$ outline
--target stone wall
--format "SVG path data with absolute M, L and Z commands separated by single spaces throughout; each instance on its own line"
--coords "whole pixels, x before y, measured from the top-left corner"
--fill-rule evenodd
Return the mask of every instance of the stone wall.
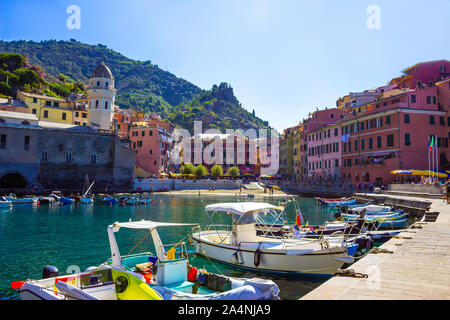
M 232 190 L 239 189 L 241 182 L 240 180 L 186 180 L 152 179 L 135 179 L 134 186 L 134 190 L 139 191 L 147 191 L 153 188 L 153 190 L 164 190 L 165 187 L 168 190 L 207 190 L 211 188 L 218 190 Z
M 86 127 L 78 129 L 52 129 L 33 126 L 17 126 L 5 125 L 0 127 L 0 134 L 7 134 L 7 144 L 5 149 L 0 149 L 0 180 L 6 173 L 17 173 L 21 175 L 27 180 L 28 184 L 35 183 L 39 184 L 43 189 L 82 192 L 86 174 L 91 182 L 95 181 L 94 190 L 101 192 L 110 190 L 127 191 L 132 190 L 134 171 L 134 152 L 126 147 L 117 136 L 107 133 L 98 133 Z M 30 136 L 29 150 L 24 150 L 24 136 Z M 47 157 L 41 157 L 44 149 Z M 72 154 L 69 162 L 68 153 Z

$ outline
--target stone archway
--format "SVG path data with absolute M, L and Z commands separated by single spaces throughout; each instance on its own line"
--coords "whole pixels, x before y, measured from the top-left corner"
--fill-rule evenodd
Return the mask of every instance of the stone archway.
M 17 173 L 8 173 L 1 177 L 0 182 L 0 188 L 7 189 L 11 189 L 15 188 L 19 189 L 26 188 L 28 183 L 26 179 L 21 174 Z

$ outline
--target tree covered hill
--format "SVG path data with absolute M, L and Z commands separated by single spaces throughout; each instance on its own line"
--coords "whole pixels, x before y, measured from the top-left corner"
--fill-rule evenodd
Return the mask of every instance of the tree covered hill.
M 51 79 L 45 80 L 59 80 L 66 83 L 86 83 L 97 65 L 104 59 L 115 78 L 117 91 L 116 104 L 125 108 L 132 108 L 139 111 L 156 113 L 177 125 L 192 129 L 194 120 L 204 120 L 204 128 L 216 127 L 222 130 L 226 128 L 256 128 L 267 127 L 268 123 L 258 118 L 244 109 L 234 95 L 231 87 L 225 84 L 215 86 L 210 90 L 204 90 L 189 82 L 161 69 L 150 61 L 136 61 L 128 58 L 100 44 L 96 45 L 90 45 L 74 41 L 61 41 L 51 40 L 38 42 L 30 41 L 0 41 L 0 52 L 15 53 L 21 54 L 28 59 L 27 64 L 36 66 Z

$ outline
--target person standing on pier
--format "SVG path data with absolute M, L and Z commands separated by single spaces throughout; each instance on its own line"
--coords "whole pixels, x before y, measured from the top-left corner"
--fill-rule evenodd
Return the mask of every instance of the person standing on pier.
M 450 178 L 442 185 L 443 187 L 443 202 L 447 202 L 447 204 L 449 203 L 449 199 L 450 185 Z

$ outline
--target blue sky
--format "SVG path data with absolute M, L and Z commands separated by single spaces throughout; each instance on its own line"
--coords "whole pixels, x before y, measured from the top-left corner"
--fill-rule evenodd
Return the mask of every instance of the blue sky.
M 102 43 L 132 59 L 147 60 L 205 89 L 210 89 L 214 83 L 227 82 L 233 86 L 236 95 L 244 107 L 266 120 L 278 130 L 295 125 L 316 108 L 334 107 L 336 99 L 348 93 L 377 87 L 386 83 L 403 69 L 418 62 L 449 58 L 450 0 L 415 1 L 411 0 L 317 0 L 312 1 L 290 0 L 130 0 L 126 1 L 82 0 L 0 0 L 0 39 L 7 40 L 25 39 L 38 41 L 47 39 L 68 40 L 72 38 L 90 44 Z M 81 8 L 81 30 L 70 30 L 66 27 L 67 7 L 74 4 Z M 372 5 L 378 6 L 381 14 L 381 29 L 369 29 L 365 23 L 371 15 L 365 11 Z

